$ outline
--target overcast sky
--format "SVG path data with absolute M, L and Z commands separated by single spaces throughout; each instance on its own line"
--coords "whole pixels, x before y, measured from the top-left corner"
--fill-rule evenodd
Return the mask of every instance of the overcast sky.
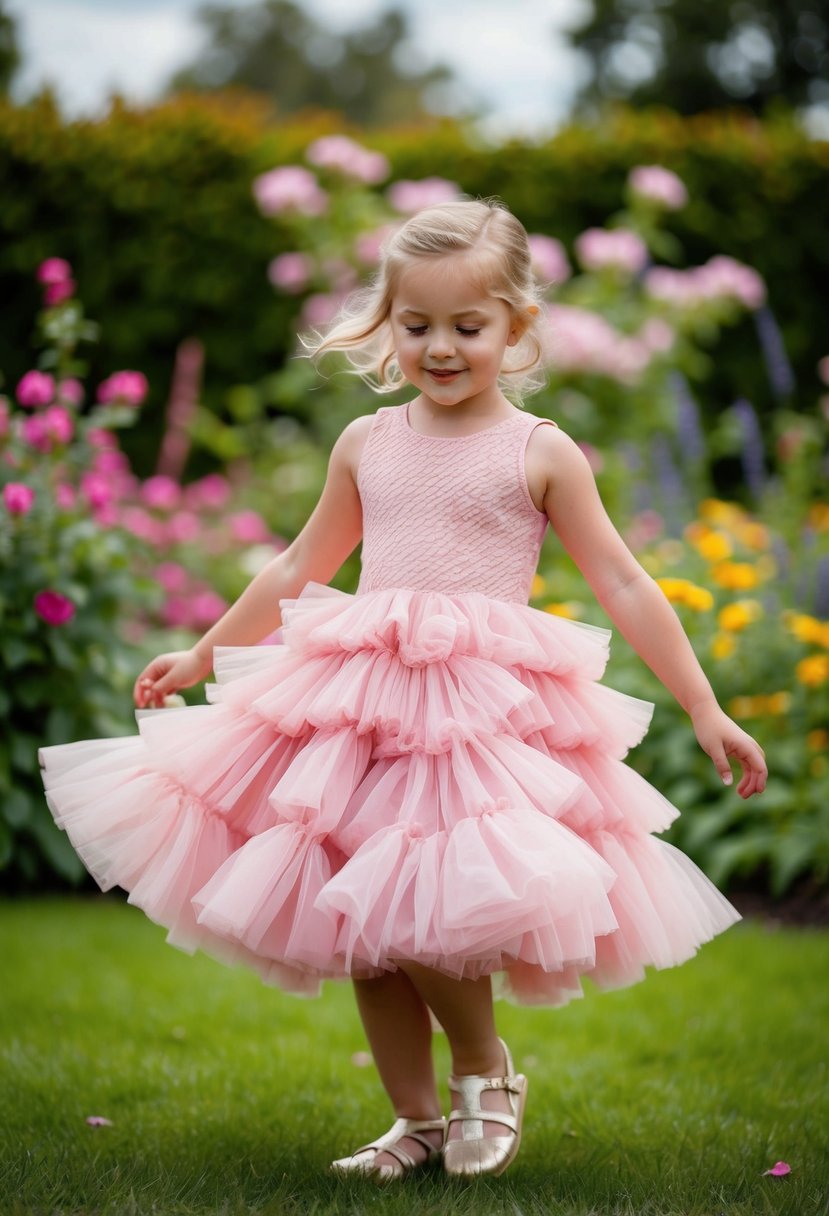
M 544 135 L 561 123 L 580 80 L 581 62 L 560 31 L 587 7 L 589 0 L 442 0 L 396 0 L 410 14 L 411 42 L 427 62 L 444 61 L 473 92 L 490 100 L 493 112 L 488 124 L 494 134 Z M 201 41 L 194 15 L 200 0 L 10 0 L 7 6 L 16 19 L 25 63 L 15 90 L 18 98 L 47 82 L 54 86 L 64 111 L 72 116 L 101 114 L 113 89 L 133 101 L 150 102 L 175 69 L 193 58 Z M 333 28 L 363 24 L 391 5 L 385 0 L 300 0 L 306 10 Z M 221 0 L 243 8 L 246 0 Z

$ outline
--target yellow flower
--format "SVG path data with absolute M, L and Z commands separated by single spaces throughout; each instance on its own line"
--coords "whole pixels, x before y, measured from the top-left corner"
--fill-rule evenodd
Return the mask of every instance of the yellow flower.
M 818 531 L 829 531 L 829 503 L 820 502 L 814 504 L 811 508 L 808 515 L 808 522 L 811 527 Z
M 673 603 L 681 603 L 696 611 L 709 611 L 713 606 L 714 601 L 712 595 L 708 590 L 697 585 L 686 579 L 664 577 L 656 580 L 666 597 Z
M 770 534 L 768 529 L 762 524 L 756 521 L 747 520 L 737 525 L 735 532 L 738 539 L 745 547 L 755 551 L 761 551 L 767 549 L 770 543 Z
M 811 655 L 799 661 L 795 669 L 797 679 L 804 685 L 808 687 L 817 687 L 829 680 L 829 655 Z
M 788 712 L 791 707 L 791 695 L 787 690 L 782 690 L 768 695 L 764 698 L 765 704 L 765 712 L 772 716 L 780 715 Z
M 553 602 L 549 603 L 544 606 L 544 611 L 568 619 L 575 620 L 579 620 L 582 607 L 580 603 L 571 601 L 569 602 Z
M 729 714 L 738 719 L 749 718 L 757 716 L 757 698 L 748 696 L 739 696 L 731 699 L 727 706 Z
M 540 574 L 536 573 L 533 577 L 530 594 L 530 598 L 535 599 L 542 595 L 546 589 L 546 580 Z
M 818 751 L 829 750 L 829 731 L 822 728 L 818 728 L 807 733 L 807 745 L 810 750 Z
M 711 574 L 713 579 L 719 586 L 729 590 L 751 590 L 759 584 L 760 576 L 755 566 L 745 562 L 735 562 L 723 561 L 712 567 Z
M 719 562 L 731 556 L 733 549 L 730 541 L 724 532 L 712 530 L 705 535 L 701 536 L 693 542 L 697 550 L 706 561 Z
M 722 660 L 731 656 L 736 649 L 737 643 L 733 634 L 725 633 L 717 633 L 711 643 L 711 651 L 714 658 L 718 660 Z
M 725 606 L 719 611 L 717 619 L 721 629 L 731 632 L 738 632 L 762 616 L 762 608 L 759 602 L 755 600 L 739 600 Z
M 802 642 L 808 644 L 817 644 L 829 648 L 829 622 L 824 622 L 814 617 L 804 613 L 786 612 L 783 616 L 789 631 Z
M 716 499 L 706 499 L 699 505 L 699 515 L 712 523 L 727 527 L 738 524 L 745 516 L 745 511 L 736 504 Z

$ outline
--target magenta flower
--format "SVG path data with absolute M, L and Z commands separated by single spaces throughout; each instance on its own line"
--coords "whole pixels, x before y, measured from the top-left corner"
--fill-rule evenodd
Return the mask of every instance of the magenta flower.
M 630 274 L 638 273 L 646 264 L 648 255 L 646 245 L 636 233 L 626 229 L 608 229 L 592 228 L 581 233 L 575 242 L 575 250 L 580 263 L 586 270 L 593 271 L 611 268 Z
M 25 443 L 36 450 L 44 453 L 49 451 L 52 445 L 52 440 L 43 415 L 35 414 L 24 418 L 20 425 L 20 435 Z
M 308 161 L 316 166 L 333 169 L 367 184 L 376 184 L 388 177 L 391 167 L 387 158 L 381 153 L 368 150 L 344 135 L 332 135 L 319 138 L 308 147 L 306 154 Z
M 228 603 L 219 595 L 211 590 L 204 590 L 195 595 L 192 599 L 191 608 L 191 617 L 193 626 L 198 629 L 208 628 L 218 620 L 228 608 Z
M 179 504 L 181 500 L 181 487 L 173 478 L 163 475 L 155 475 L 144 481 L 140 490 L 140 497 L 146 506 L 167 511 L 174 510 Z
M 94 447 L 103 449 L 118 448 L 118 443 L 117 436 L 112 432 L 104 428 L 91 428 L 87 433 L 87 441 Z
M 69 510 L 74 507 L 76 500 L 76 493 L 74 487 L 68 483 L 60 483 L 56 486 L 54 496 L 56 505 L 62 510 Z
M 89 1116 L 84 1120 L 89 1126 L 98 1127 L 108 1127 L 113 1126 L 113 1122 L 107 1118 L 102 1116 Z
M 43 261 L 37 269 L 37 280 L 44 285 L 52 285 L 64 282 L 71 279 L 72 270 L 70 264 L 65 259 L 58 257 L 50 257 Z
M 35 416 L 38 420 L 42 420 L 47 435 L 57 443 L 66 444 L 71 440 L 74 430 L 74 421 L 72 415 L 63 407 L 59 405 L 54 405 L 47 408 L 41 415 Z M 34 421 L 31 417 L 28 421 Z
M 763 1176 L 771 1175 L 777 1177 L 788 1175 L 791 1171 L 791 1167 L 788 1163 L 781 1161 L 777 1161 L 773 1167 L 763 1172 Z
M 148 383 L 146 377 L 140 372 L 129 370 L 123 370 L 113 374 L 100 384 L 97 391 L 97 400 L 102 403 L 113 403 L 137 407 L 141 405 L 148 393 Z
M 166 600 L 161 611 L 161 615 L 164 625 L 170 628 L 189 628 L 191 624 L 191 610 L 189 600 L 182 596 L 173 595 Z
M 84 388 L 81 382 L 75 378 L 66 378 L 58 383 L 56 392 L 57 400 L 66 404 L 74 406 L 78 406 L 82 404 L 85 396 Z
M 387 192 L 387 196 L 392 206 L 401 214 L 413 214 L 424 208 L 455 200 L 460 197 L 460 189 L 456 184 L 440 177 L 433 176 L 424 179 L 416 180 L 402 180 L 392 183 Z
M 27 408 L 35 408 L 48 404 L 53 400 L 55 391 L 55 382 L 51 375 L 34 370 L 25 373 L 18 383 L 16 390 L 17 399 L 20 405 Z
M 253 192 L 258 205 L 264 215 L 272 216 L 292 211 L 309 216 L 319 216 L 327 210 L 328 196 L 320 187 L 315 175 L 302 166 L 282 166 L 257 177 L 253 183 Z
M 201 508 L 218 509 L 224 506 L 228 501 L 232 492 L 230 483 L 224 476 L 218 473 L 211 473 L 192 483 L 186 487 L 184 493 L 186 506 L 195 509 Z
M 71 297 L 74 293 L 76 285 L 72 278 L 55 283 L 49 284 L 45 287 L 44 298 L 47 307 L 55 307 Z
M 254 544 L 266 541 L 270 538 L 270 531 L 265 521 L 255 510 L 244 510 L 231 515 L 229 520 L 231 532 L 234 538 L 244 544 Z
M 163 589 L 169 593 L 179 593 L 184 591 L 189 581 L 188 571 L 180 563 L 165 561 L 157 566 L 154 573 L 156 580 Z
M 10 482 L 3 487 L 3 501 L 10 514 L 26 515 L 34 503 L 35 495 L 33 489 L 24 483 Z
M 100 509 L 111 503 L 114 497 L 113 489 L 108 479 L 100 473 L 92 471 L 87 471 L 81 476 L 80 485 L 81 492 L 86 502 L 94 509 Z
M 687 190 L 681 179 L 674 173 L 658 165 L 645 165 L 632 168 L 628 178 L 628 183 L 632 191 L 639 196 L 655 203 L 668 210 L 678 210 L 685 206 L 688 200 Z
M 308 255 L 298 252 L 288 252 L 278 256 L 271 261 L 268 267 L 268 278 L 272 285 L 291 294 L 297 294 L 303 291 L 310 281 L 313 271 L 313 261 Z
M 538 278 L 547 284 L 556 285 L 565 281 L 570 277 L 571 269 L 563 245 L 556 239 L 543 234 L 530 234 L 528 239 L 533 269 Z
M 72 619 L 75 614 L 76 608 L 72 600 L 58 592 L 51 590 L 44 590 L 37 593 L 34 599 L 34 607 L 37 614 L 48 624 L 52 626 L 59 626 L 65 624 Z

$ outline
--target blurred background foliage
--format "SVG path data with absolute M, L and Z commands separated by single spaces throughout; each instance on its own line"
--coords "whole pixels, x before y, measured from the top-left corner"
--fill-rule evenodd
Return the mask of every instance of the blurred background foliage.
M 797 0 L 783 10 L 759 0 L 721 7 L 678 0 L 598 0 L 571 36 L 588 66 L 571 121 L 543 138 L 488 142 L 475 122 L 485 103 L 461 97 L 448 65 L 405 62 L 407 16 L 394 8 L 339 39 L 288 0 L 204 7 L 204 52 L 174 76 L 165 98 L 146 108 L 115 101 L 101 119 L 68 121 L 51 95 L 0 102 L 0 364 L 8 397 L 29 368 L 61 370 L 58 334 L 78 331 L 84 315 L 71 303 L 43 309 L 34 271 L 48 257 L 66 258 L 100 335 L 59 373 L 84 380 L 88 402 L 59 401 L 71 439 L 32 445 L 13 401 L 5 424 L 6 462 L 0 481 L 31 486 L 36 505 L 0 517 L 2 659 L 10 678 L 0 708 L 9 736 L 0 749 L 0 866 L 13 886 L 81 880 L 83 870 L 51 823 L 37 775 L 36 743 L 134 729 L 129 685 L 142 656 L 187 643 L 213 621 L 275 549 L 300 529 L 322 485 L 328 449 L 346 420 L 378 404 L 365 387 L 327 365 L 321 374 L 295 356 L 297 326 L 308 325 L 312 299 L 331 300 L 331 280 L 369 271 L 354 242 L 394 215 L 393 186 L 438 177 L 474 196 L 499 195 L 534 233 L 561 241 L 560 256 L 576 265 L 585 229 L 623 227 L 640 234 L 650 262 L 688 269 L 725 253 L 760 272 L 767 299 L 749 307 L 707 306 L 689 320 L 646 297 L 646 265 L 633 275 L 586 268 L 550 293 L 555 304 L 593 312 L 634 338 L 648 320 L 668 318 L 679 336 L 634 379 L 588 367 L 559 367 L 529 408 L 560 418 L 591 455 L 603 495 L 629 542 L 675 603 L 723 702 L 773 752 L 774 778 L 764 798 L 745 806 L 717 782 L 684 717 L 634 655 L 617 645 L 609 681 L 660 704 L 654 727 L 630 760 L 686 811 L 670 835 L 723 885 L 744 877 L 780 895 L 799 880 L 825 886 L 829 877 L 829 606 L 829 517 L 825 503 L 827 393 L 817 370 L 828 349 L 829 232 L 825 223 L 829 144 L 808 133 L 828 90 L 825 0 Z M 329 196 L 325 216 L 263 215 L 253 183 L 281 166 L 308 166 L 308 147 L 331 134 L 345 134 L 389 158 L 386 179 L 359 183 L 329 168 L 313 169 Z M 549 537 L 532 601 L 538 608 L 604 624 L 573 566 Z M 147 400 L 102 450 L 94 387 L 119 368 L 140 369 L 150 381 Z M 655 216 L 629 197 L 629 171 L 641 165 L 662 165 L 682 179 L 688 203 Z M 21 61 L 14 25 L 0 0 L 0 95 L 7 93 Z M 276 258 L 299 253 L 313 267 L 309 281 L 276 292 L 267 275 Z M 44 583 L 75 604 L 70 620 L 49 623 L 31 606 Z M 352 590 L 358 565 L 352 558 L 335 582 Z M 111 665 L 102 657 L 101 634 L 111 636 Z

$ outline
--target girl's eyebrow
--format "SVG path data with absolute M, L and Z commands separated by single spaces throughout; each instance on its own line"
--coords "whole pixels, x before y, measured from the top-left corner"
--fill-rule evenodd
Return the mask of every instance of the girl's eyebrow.
M 478 317 L 485 318 L 486 314 L 481 310 L 474 308 L 466 310 L 463 310 L 452 315 L 452 319 L 457 319 L 465 317 Z M 405 308 L 400 311 L 399 315 L 404 316 L 408 315 L 422 317 L 429 315 L 424 312 L 411 308 Z

